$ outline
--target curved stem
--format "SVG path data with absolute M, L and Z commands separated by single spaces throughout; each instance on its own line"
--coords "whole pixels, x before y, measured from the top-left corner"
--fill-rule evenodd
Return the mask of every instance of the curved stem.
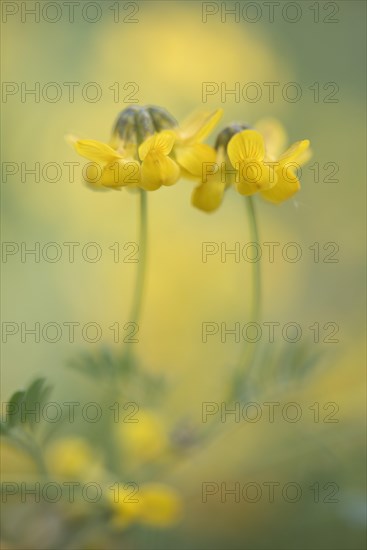
M 144 189 L 139 189 L 139 216 L 140 220 L 138 241 L 139 247 L 139 260 L 137 270 L 137 274 L 132 304 L 128 321 L 138 326 L 140 318 L 143 300 L 146 272 L 147 248 L 148 235 L 147 204 L 147 193 Z M 130 360 L 132 353 L 131 343 L 127 349 L 125 355 L 125 363 Z
M 241 392 L 244 376 L 246 374 L 247 382 L 247 387 L 250 387 L 250 382 L 251 372 L 256 355 L 257 343 L 252 344 L 247 342 L 242 354 L 237 368 L 234 373 L 233 382 L 231 387 L 230 400 L 234 399 L 238 393 L 238 389 Z M 259 323 L 261 312 L 261 272 L 260 261 L 256 261 L 252 263 L 252 287 L 250 307 L 250 322 L 255 323 Z M 250 241 L 259 245 L 259 234 L 254 201 L 252 195 L 245 198 L 245 204 L 248 217 L 250 233 Z
M 260 260 L 252 263 L 252 285 L 253 291 L 250 312 L 250 322 L 259 322 L 261 311 L 261 275 Z M 256 242 L 260 247 L 259 238 L 259 234 L 256 216 L 254 201 L 252 196 L 247 196 L 246 199 L 246 205 L 249 221 L 251 242 Z
M 139 239 L 139 258 L 138 269 L 132 306 L 129 318 L 129 322 L 132 322 L 138 324 L 140 318 L 144 289 L 146 269 L 147 247 L 147 192 L 140 188 L 140 216 Z

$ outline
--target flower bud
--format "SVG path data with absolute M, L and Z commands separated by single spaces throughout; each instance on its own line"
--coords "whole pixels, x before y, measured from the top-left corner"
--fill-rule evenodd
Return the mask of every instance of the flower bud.
M 178 127 L 178 124 L 176 120 L 168 111 L 163 108 L 154 106 L 149 106 L 147 109 L 151 116 L 157 132 L 169 129 Z
M 215 147 L 216 150 L 223 148 L 225 151 L 231 138 L 236 134 L 242 131 L 247 129 L 251 129 L 251 126 L 245 123 L 232 123 L 221 131 L 218 135 L 216 140 Z
M 178 126 L 176 120 L 172 117 L 168 111 L 160 107 L 152 106 L 132 106 L 123 110 L 119 115 L 115 124 L 113 132 L 114 138 L 122 141 L 127 146 L 131 145 L 138 146 L 149 137 L 155 133 Z

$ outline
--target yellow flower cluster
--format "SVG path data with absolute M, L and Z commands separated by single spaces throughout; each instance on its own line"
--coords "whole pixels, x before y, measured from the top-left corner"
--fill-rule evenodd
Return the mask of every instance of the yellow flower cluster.
M 139 410 L 139 421 L 136 423 L 121 423 L 116 425 L 116 438 L 122 453 L 126 459 L 137 465 L 145 464 L 157 460 L 162 460 L 167 456 L 169 449 L 169 443 L 168 430 L 161 418 L 149 410 Z
M 298 141 L 280 155 L 280 149 L 284 141 L 284 131 L 276 120 L 261 121 L 254 129 L 242 124 L 230 124 L 217 137 L 215 148 L 203 142 L 218 123 L 223 113 L 221 109 L 209 113 L 205 112 L 195 113 L 181 127 L 167 111 L 159 107 L 142 107 L 134 106 L 126 109 L 119 115 L 109 144 L 93 140 L 69 139 L 79 154 L 91 161 L 86 170 L 86 183 L 95 188 L 106 188 L 137 187 L 150 192 L 174 184 L 182 177 L 192 179 L 199 183 L 192 194 L 192 204 L 203 211 L 210 212 L 217 209 L 221 203 L 226 189 L 232 185 L 242 196 L 260 193 L 263 198 L 274 203 L 280 203 L 292 197 L 301 187 L 295 171 L 310 158 L 309 140 Z
M 161 528 L 166 528 L 178 522 L 182 514 L 182 501 L 177 492 L 171 487 L 163 483 L 151 482 L 143 482 L 138 488 L 135 494 L 131 495 L 131 488 L 127 483 L 126 490 L 120 485 L 118 491 L 109 494 L 110 507 L 112 514 L 112 523 L 118 528 L 124 528 L 133 523 Z M 139 469 L 154 463 L 164 464 L 169 454 L 170 444 L 169 446 L 168 428 L 162 417 L 148 409 L 141 409 L 139 413 L 139 422 L 120 423 L 116 427 L 116 441 L 121 450 L 121 454 L 129 465 L 133 465 L 133 469 Z
M 95 449 L 85 438 L 78 436 L 55 439 L 47 448 L 45 457 L 48 471 L 60 479 L 86 483 L 97 479 L 103 488 L 103 498 L 102 505 L 108 510 L 112 528 L 125 529 L 131 525 L 136 524 L 159 528 L 167 528 L 177 523 L 181 519 L 183 506 L 182 499 L 175 489 L 165 483 L 150 481 L 139 483 L 110 482 L 111 474 L 105 467 L 101 450 Z M 152 463 L 164 463 L 169 451 L 169 439 L 166 426 L 162 419 L 151 410 L 140 410 L 138 423 L 120 423 L 116 425 L 115 439 L 117 446 L 117 452 L 121 451 L 121 470 L 127 467 L 129 472 L 134 471 L 138 474 Z M 79 498 L 75 507 L 77 514 L 83 514 L 83 501 Z
M 101 456 L 97 456 L 96 452 L 84 438 L 75 436 L 71 437 L 57 439 L 47 448 L 46 459 L 48 470 L 59 477 L 69 479 L 79 479 L 88 480 L 98 478 L 104 474 Z
M 125 490 L 123 484 L 118 490 L 109 493 L 109 504 L 112 515 L 112 524 L 118 528 L 125 528 L 135 523 L 152 527 L 161 528 L 167 528 L 177 523 L 180 519 L 182 515 L 182 503 L 181 499 L 175 490 L 165 484 L 159 483 L 144 483 L 136 490 L 136 494 L 132 495 L 131 487 L 127 484 Z

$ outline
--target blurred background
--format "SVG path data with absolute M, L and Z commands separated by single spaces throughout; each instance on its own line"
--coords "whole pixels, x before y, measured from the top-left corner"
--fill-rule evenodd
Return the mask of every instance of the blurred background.
M 65 141 L 66 133 L 107 142 L 117 114 L 133 101 L 164 106 L 181 122 L 194 110 L 224 108 L 224 116 L 209 142 L 213 144 L 216 132 L 235 120 L 255 124 L 262 117 L 277 117 L 288 131 L 289 143 L 310 138 L 314 158 L 303 168 L 301 193 L 278 207 L 256 199 L 261 242 L 298 243 L 303 253 L 299 262 L 286 262 L 278 252 L 272 264 L 266 257 L 262 260 L 263 320 L 281 323 L 298 322 L 303 329 L 301 343 L 311 356 L 320 355 L 303 377 L 296 374 L 299 360 L 293 345 L 277 336 L 275 344 L 265 345 L 258 367 L 263 375 L 250 401 L 298 402 L 304 414 L 299 422 L 232 422 L 230 417 L 201 442 L 175 451 L 167 466 L 155 467 L 155 457 L 139 479 L 170 485 L 182 503 L 182 518 L 167 529 L 107 533 L 104 523 L 91 544 L 85 514 L 73 521 L 82 525 L 87 535 L 60 545 L 60 535 L 69 525 L 44 515 L 19 534 L 11 523 L 4 533 L 4 548 L 95 548 L 179 548 L 320 549 L 363 548 L 364 494 L 364 289 L 365 259 L 364 255 L 365 135 L 362 121 L 365 110 L 365 2 L 353 1 L 297 2 L 299 19 L 283 0 L 270 19 L 267 5 L 259 1 L 256 15 L 248 2 L 96 2 L 83 12 L 76 6 L 74 23 L 63 5 L 60 21 L 47 21 L 57 16 L 52 6 L 36 20 L 22 11 L 21 2 L 4 2 L 2 45 L 3 102 L 2 107 L 3 140 L 2 231 L 4 243 L 59 244 L 64 252 L 59 262 L 22 260 L 18 252 L 3 258 L 2 320 L 31 328 L 36 323 L 97 322 L 104 333 L 98 343 L 86 343 L 78 327 L 74 343 L 69 343 L 66 331 L 56 343 L 21 336 L 21 332 L 8 337 L 2 351 L 2 401 L 40 375 L 53 385 L 52 401 L 106 401 L 98 382 L 66 366 L 84 353 L 97 354 L 102 345 L 116 355 L 123 344 L 115 343 L 110 325 L 127 323 L 138 264 L 114 261 L 111 245 L 136 242 L 138 226 L 138 195 L 127 191 L 93 192 L 82 183 L 82 161 Z M 203 433 L 202 402 L 225 402 L 233 369 L 245 345 L 230 338 L 223 344 L 219 334 L 202 343 L 202 323 L 248 323 L 252 263 L 230 257 L 223 263 L 219 253 L 202 262 L 202 243 L 213 242 L 230 249 L 251 240 L 243 198 L 230 189 L 220 210 L 208 216 L 189 205 L 193 182 L 182 180 L 176 185 L 149 194 L 149 241 L 147 287 L 135 356 L 146 374 L 166 379 L 164 394 L 155 404 L 139 396 L 139 409 L 154 409 L 163 432 L 173 435 L 182 424 L 183 438 Z M 280 498 L 271 504 L 264 498 L 255 503 L 220 500 L 220 492 L 203 502 L 202 483 L 271 482 L 299 482 L 305 495 L 297 504 Z M 258 102 L 217 92 L 203 101 L 202 88 L 207 81 L 229 90 L 256 82 L 262 92 Z M 4 476 L 22 479 L 31 466 L 5 437 Z M 314 502 L 310 485 L 338 484 L 338 502 Z M 315 403 L 337 405 L 336 423 L 315 422 L 309 408 Z M 323 328 L 326 323 L 338 324 L 337 343 L 315 343 L 310 325 L 320 323 L 321 341 L 330 331 Z M 85 262 L 79 250 L 93 241 L 102 247 L 101 262 Z M 59 102 L 46 101 L 41 92 L 48 83 L 57 83 L 62 92 Z M 297 83 L 302 93 L 298 102 L 287 101 L 282 93 L 289 82 Z M 76 431 L 97 446 L 100 435 L 81 422 Z M 81 93 L 87 83 L 96 83 L 102 97 L 91 102 Z M 52 168 L 45 179 L 42 169 L 48 163 L 58 163 L 63 173 L 54 183 Z M 63 243 L 81 243 L 71 264 Z M 39 181 L 23 172 L 37 163 L 42 167 Z M 74 101 L 70 101 L 66 83 L 76 82 Z M 223 11 L 222 7 L 240 9 L 238 20 Z M 40 98 L 20 92 L 40 86 Z M 73 425 L 60 428 L 65 437 L 75 435 Z M 273 101 L 269 99 L 268 82 L 276 83 Z M 137 396 L 124 393 L 120 402 L 135 401 Z M 67 166 L 71 162 L 78 162 L 71 180 Z M 335 249 L 337 262 L 323 261 Z M 20 513 L 26 518 L 29 510 L 19 505 Z M 320 251 L 320 261 L 314 261 L 315 247 Z

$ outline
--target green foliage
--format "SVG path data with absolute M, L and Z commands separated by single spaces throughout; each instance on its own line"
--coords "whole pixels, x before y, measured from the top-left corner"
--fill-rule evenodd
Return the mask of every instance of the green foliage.
M 232 382 L 232 394 L 231 399 L 245 401 L 251 400 L 270 391 L 278 393 L 286 390 L 296 385 L 300 385 L 320 367 L 322 353 L 310 344 L 294 343 L 289 343 L 278 348 L 275 344 L 270 344 L 256 347 L 248 354 L 244 367 L 234 371 Z
M 134 355 L 128 351 L 124 353 L 115 354 L 106 348 L 102 348 L 94 353 L 84 353 L 69 362 L 70 367 L 89 377 L 94 381 L 104 381 L 113 385 L 121 386 L 121 396 L 125 393 L 130 397 L 139 397 L 149 401 L 153 401 L 161 395 L 166 386 L 166 381 L 162 375 L 156 375 L 148 372 L 141 366 Z
M 37 415 L 28 414 L 24 414 L 24 411 L 28 411 L 35 410 L 36 407 L 41 407 L 43 403 L 45 403 L 51 391 L 51 386 L 47 385 L 45 378 L 37 378 L 24 390 L 18 390 L 11 396 L 7 405 L 5 418 L 2 419 L 1 424 L 1 435 L 9 434 L 10 430 L 21 427 L 33 429 L 37 421 Z

